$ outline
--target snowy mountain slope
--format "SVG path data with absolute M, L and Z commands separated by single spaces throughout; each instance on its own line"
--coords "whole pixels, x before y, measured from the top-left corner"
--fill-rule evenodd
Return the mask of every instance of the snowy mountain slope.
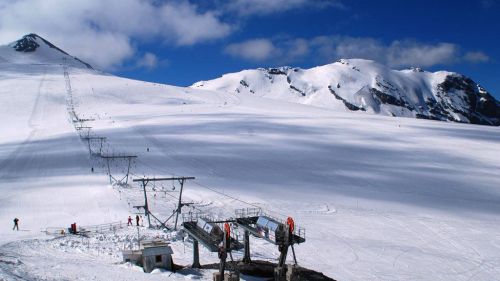
M 251 94 L 276 99 L 329 108 L 360 111 L 389 116 L 399 116 L 438 120 L 447 120 L 457 122 L 500 126 L 500 103 L 483 88 L 470 79 L 460 74 L 443 71 L 432 73 L 416 69 L 397 71 L 368 60 L 352 59 L 348 60 L 343 59 L 332 64 L 306 69 L 286 67 L 251 70 L 246 70 L 236 73 L 227 74 L 213 80 L 197 82 L 190 87 L 195 88 L 234 93 Z
M 4 46 L 0 46 L 0 62 L 8 62 L 14 64 L 62 64 L 63 62 L 74 67 L 80 67 L 92 69 L 91 65 L 77 58 L 70 55 L 43 38 L 36 34 L 29 34 L 16 41 Z
M 195 181 L 186 182 L 185 202 L 194 202 L 197 209 L 186 208 L 185 212 L 202 210 L 221 218 L 233 217 L 235 208 L 259 206 L 276 216 L 293 216 L 297 224 L 305 227 L 307 241 L 296 248 L 299 264 L 340 280 L 494 280 L 500 273 L 500 223 L 500 181 L 498 177 L 500 144 L 498 127 L 478 126 L 343 112 L 251 95 L 176 87 L 115 77 L 80 67 L 67 67 L 71 90 L 67 91 L 63 64 L 31 64 L 0 63 L 0 133 L 0 222 L 0 277 L 9 280 L 27 279 L 72 280 L 78 278 L 100 280 L 142 280 L 210 278 L 210 273 L 140 274 L 134 268 L 119 264 L 121 247 L 134 242 L 135 228 L 108 235 L 100 235 L 86 240 L 68 237 L 51 240 L 39 231 L 49 226 L 66 226 L 74 221 L 82 225 L 120 220 L 137 211 L 131 206 L 143 204 L 143 193 L 137 184 L 127 188 L 110 188 L 105 164 L 88 155 L 87 143 L 78 138 L 68 109 L 70 99 L 79 118 L 95 119 L 84 124 L 92 127 L 90 134 L 107 138 L 102 152 L 139 156 L 132 166 L 133 177 L 182 175 L 196 177 Z M 148 194 L 152 212 L 160 218 L 167 218 L 175 207 L 177 184 L 156 184 Z M 252 258 L 277 261 L 278 250 L 258 239 L 251 239 Z M 186 265 L 191 262 L 191 243 L 172 238 L 175 262 Z M 21 217 L 21 228 L 30 231 L 14 233 L 9 229 L 13 216 Z M 201 263 L 215 262 L 218 257 L 201 247 Z M 113 163 L 112 174 L 120 174 L 124 163 Z M 176 234 L 151 230 L 151 237 Z
M 89 168 L 88 153 L 71 123 L 67 108 L 67 94 L 62 73 L 62 63 L 67 63 L 76 67 L 83 66 L 79 61 L 71 61 L 71 57 L 59 51 L 40 44 L 35 52 L 23 53 L 15 51 L 12 45 L 0 47 L 0 57 L 6 58 L 0 62 L 0 115 L 2 121 L 0 125 L 1 138 L 0 161 L 0 202 L 1 206 L 0 221 L 5 226 L 11 226 L 14 217 L 20 218 L 22 234 L 28 236 L 37 235 L 40 230 L 50 226 L 67 225 L 76 219 L 86 224 L 90 224 L 115 220 L 127 214 L 127 210 L 116 201 L 117 197 L 110 186 L 101 185 L 106 178 L 102 175 L 91 175 Z M 12 239 L 14 234 L 9 227 L 5 227 L 1 229 L 2 242 Z

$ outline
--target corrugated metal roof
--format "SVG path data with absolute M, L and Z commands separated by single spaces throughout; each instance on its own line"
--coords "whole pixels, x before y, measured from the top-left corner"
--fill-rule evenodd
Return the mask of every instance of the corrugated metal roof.
M 143 252 L 143 256 L 160 255 L 169 255 L 173 254 L 173 250 L 168 246 L 161 246 L 157 247 L 149 247 L 144 249 Z

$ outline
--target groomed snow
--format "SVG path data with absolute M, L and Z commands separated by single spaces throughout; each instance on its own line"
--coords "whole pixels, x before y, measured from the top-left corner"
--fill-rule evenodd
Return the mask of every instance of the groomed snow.
M 431 121 L 375 116 L 333 111 L 315 107 L 254 96 L 175 87 L 120 78 L 78 68 L 69 68 L 73 103 L 80 118 L 92 118 L 92 135 L 107 137 L 105 152 L 125 153 L 139 156 L 132 168 L 133 177 L 182 175 L 196 177 L 196 181 L 186 183 L 185 199 L 196 203 L 195 207 L 222 217 L 233 216 L 235 208 L 258 206 L 276 216 L 293 216 L 297 224 L 307 228 L 306 243 L 296 247 L 299 264 L 321 272 L 337 280 L 494 280 L 500 275 L 500 177 L 500 136 L 498 128 Z M 135 227 L 102 237 L 103 244 L 94 243 L 85 250 L 84 241 L 69 237 L 53 239 L 40 231 L 51 226 L 87 225 L 124 220 L 136 211 L 131 206 L 142 203 L 139 185 L 129 189 L 111 188 L 103 164 L 89 157 L 88 149 L 75 130 L 68 112 L 69 98 L 61 65 L 14 65 L 3 60 L 0 53 L 0 133 L 0 245 L 0 279 L 83 280 L 115 280 L 211 279 L 211 272 L 176 274 L 144 274 L 132 266 L 120 264 L 119 250 L 125 241 L 133 241 Z M 160 192 L 150 192 L 152 213 L 163 218 L 171 214 L 176 199 Z M 190 242 L 177 237 L 172 240 L 175 262 L 186 265 L 191 262 Z M 255 259 L 277 260 L 278 249 L 252 238 L 252 254 Z M 215 262 L 217 257 L 202 249 L 202 263 Z M 20 217 L 21 232 L 11 231 L 13 217 Z M 173 190 L 170 182 L 155 188 Z M 117 164 L 111 168 L 119 174 L 124 166 Z M 172 235 L 152 231 L 149 236 Z

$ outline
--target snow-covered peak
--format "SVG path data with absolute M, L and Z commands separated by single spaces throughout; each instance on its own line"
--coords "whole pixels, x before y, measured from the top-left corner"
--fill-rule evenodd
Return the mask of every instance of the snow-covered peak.
M 227 74 L 214 80 L 197 82 L 190 87 L 240 94 L 250 94 L 275 99 L 341 110 L 355 111 L 390 116 L 398 116 L 489 125 L 500 125 L 500 103 L 483 88 L 479 87 L 472 79 L 460 74 L 446 71 L 428 72 L 418 68 L 395 70 L 371 60 L 359 59 L 341 59 L 333 63 L 306 69 L 289 67 L 263 68 Z
M 20 39 L 10 44 L 16 51 L 23 52 L 33 52 L 38 48 L 40 47 L 40 43 L 36 41 L 40 41 L 43 39 L 42 38 L 35 34 L 29 34 L 24 36 Z
M 64 63 L 76 67 L 92 69 L 91 65 L 67 53 L 39 35 L 31 33 L 24 36 L 20 39 L 4 46 L 0 46 L 0 62 L 5 62 L 19 64 L 59 64 Z

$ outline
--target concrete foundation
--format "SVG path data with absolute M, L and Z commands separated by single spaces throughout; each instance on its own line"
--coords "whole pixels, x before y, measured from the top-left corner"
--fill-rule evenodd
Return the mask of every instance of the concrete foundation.
M 294 265 L 287 265 L 287 268 L 285 276 L 287 281 L 299 281 L 300 279 L 299 272 Z
M 285 273 L 281 276 L 279 275 L 280 269 L 281 268 L 277 267 L 274 270 L 274 280 L 277 281 L 299 281 L 300 277 L 299 270 L 297 270 L 296 266 L 292 265 L 285 265 L 284 268 Z
M 199 260 L 199 244 L 197 240 L 195 239 L 193 239 L 193 261 L 192 268 L 201 268 L 201 266 Z
M 221 280 L 220 272 L 217 272 L 213 273 L 213 281 L 240 281 L 239 274 L 234 272 L 226 273 L 224 275 L 224 280 Z

